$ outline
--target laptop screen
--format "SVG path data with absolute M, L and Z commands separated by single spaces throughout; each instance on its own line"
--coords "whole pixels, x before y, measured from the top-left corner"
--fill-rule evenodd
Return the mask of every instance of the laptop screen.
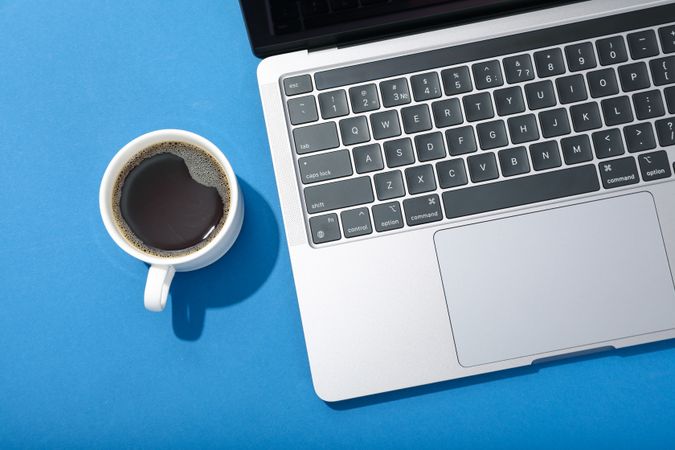
M 296 50 L 317 48 L 377 39 L 402 33 L 418 31 L 521 10 L 561 2 L 552 0 L 240 0 L 253 50 L 259 57 Z

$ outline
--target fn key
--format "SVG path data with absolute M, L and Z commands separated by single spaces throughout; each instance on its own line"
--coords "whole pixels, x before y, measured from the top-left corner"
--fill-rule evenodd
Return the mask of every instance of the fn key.
M 319 244 L 339 240 L 341 236 L 337 216 L 335 213 L 321 216 L 313 217 L 309 220 L 312 238 L 312 239 L 315 244 Z

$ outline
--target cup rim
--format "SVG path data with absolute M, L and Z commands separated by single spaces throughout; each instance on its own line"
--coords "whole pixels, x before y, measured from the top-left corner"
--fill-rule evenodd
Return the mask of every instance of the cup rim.
M 178 129 L 160 129 L 143 134 L 130 141 L 117 152 L 107 166 L 101 181 L 99 192 L 99 203 L 100 213 L 105 227 L 109 235 L 120 248 L 128 254 L 149 264 L 178 266 L 184 264 L 193 262 L 200 259 L 219 246 L 228 235 L 233 226 L 240 199 L 238 182 L 229 161 L 218 147 L 206 138 L 190 131 Z M 115 182 L 119 174 L 126 164 L 137 154 L 148 147 L 160 143 L 169 141 L 176 141 L 194 145 L 206 151 L 217 160 L 225 172 L 228 182 L 230 193 L 230 206 L 225 222 L 220 230 L 208 244 L 193 253 L 173 257 L 162 257 L 149 254 L 133 246 L 123 235 L 113 220 L 113 202 L 112 195 Z

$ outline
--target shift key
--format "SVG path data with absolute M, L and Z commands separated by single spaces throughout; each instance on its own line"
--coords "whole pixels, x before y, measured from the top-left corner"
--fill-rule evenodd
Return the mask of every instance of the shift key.
M 338 151 L 300 158 L 298 161 L 302 183 L 307 184 L 339 178 L 353 174 L 348 149 Z
M 356 178 L 313 186 L 308 187 L 304 189 L 304 193 L 307 210 L 310 214 L 341 208 L 349 207 L 374 201 L 370 178 L 367 176 Z

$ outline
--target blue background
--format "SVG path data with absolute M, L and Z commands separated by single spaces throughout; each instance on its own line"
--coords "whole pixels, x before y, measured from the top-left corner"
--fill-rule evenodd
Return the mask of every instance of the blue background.
M 675 342 L 665 342 L 607 354 L 456 381 L 331 405 L 323 402 L 313 393 L 256 82 L 257 59 L 251 54 L 238 5 L 234 0 L 63 0 L 0 0 L 0 332 L 0 447 L 39 446 L 211 446 L 222 445 L 276 447 L 396 446 L 499 447 L 569 447 L 578 443 L 608 447 L 674 447 L 675 443 Z M 150 314 L 141 306 L 146 268 L 113 245 L 100 221 L 97 200 L 99 180 L 111 156 L 128 141 L 144 132 L 169 127 L 188 129 L 208 137 L 228 155 L 241 180 L 246 201 L 246 219 L 241 236 L 229 254 L 208 269 L 176 276 L 171 301 L 164 314 Z

